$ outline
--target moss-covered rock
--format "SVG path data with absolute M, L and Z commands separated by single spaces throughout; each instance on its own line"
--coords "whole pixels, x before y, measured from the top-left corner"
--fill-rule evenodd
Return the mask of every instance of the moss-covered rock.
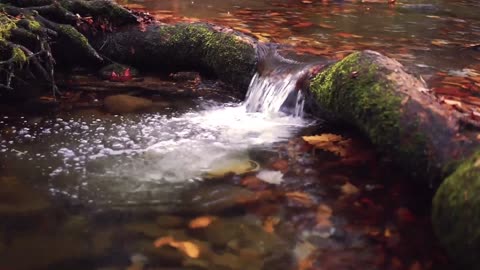
M 445 180 L 437 191 L 433 201 L 433 213 L 432 218 L 435 231 L 442 244 L 446 248 L 452 259 L 456 261 L 466 269 L 480 269 L 480 259 L 479 255 L 480 247 L 480 152 L 477 152 L 468 159 L 463 162 L 454 173 Z
M 315 112 L 335 120 L 339 120 L 356 127 L 366 135 L 382 154 L 391 158 L 403 168 L 407 168 L 414 177 L 433 180 L 441 177 L 454 152 L 462 152 L 457 150 L 466 147 L 454 139 L 457 133 L 457 123 L 428 92 L 424 84 L 406 72 L 401 64 L 394 60 L 372 51 L 363 51 L 354 53 L 329 67 L 315 76 L 311 82 L 310 88 L 318 106 Z

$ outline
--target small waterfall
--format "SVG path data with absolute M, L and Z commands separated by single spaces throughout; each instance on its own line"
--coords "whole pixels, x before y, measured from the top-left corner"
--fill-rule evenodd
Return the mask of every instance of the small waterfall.
M 305 103 L 304 96 L 301 90 L 299 81 L 305 76 L 308 69 L 305 65 L 301 65 L 296 62 L 280 59 L 275 56 L 266 57 L 260 65 L 260 70 L 255 74 L 250 83 L 245 102 L 247 112 L 257 112 L 274 113 L 281 112 L 298 117 L 302 117 L 304 104 Z

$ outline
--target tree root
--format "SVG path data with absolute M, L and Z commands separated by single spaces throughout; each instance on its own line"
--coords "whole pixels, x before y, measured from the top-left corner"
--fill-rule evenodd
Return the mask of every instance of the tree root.
M 37 84 L 42 83 L 51 88 L 54 96 L 58 91 L 54 78 L 54 71 L 55 59 L 70 66 L 81 65 L 98 66 L 104 63 L 104 59 L 90 44 L 87 38 L 76 28 L 85 28 L 86 22 L 91 29 L 101 24 L 103 32 L 107 23 L 109 29 L 119 25 L 137 23 L 137 18 L 131 12 L 107 0 L 4 0 L 0 7 L 0 90 L 12 90 L 27 81 L 33 81 Z

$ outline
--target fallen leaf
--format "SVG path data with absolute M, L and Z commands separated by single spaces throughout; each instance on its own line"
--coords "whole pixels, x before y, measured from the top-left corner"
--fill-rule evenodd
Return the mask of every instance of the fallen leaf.
M 284 195 L 290 200 L 291 200 L 297 204 L 299 204 L 305 207 L 310 207 L 314 205 L 315 205 L 315 203 L 311 196 L 309 194 L 302 192 L 296 191 L 294 192 L 288 192 Z
M 155 240 L 154 245 L 157 249 L 163 246 L 168 245 L 179 250 L 189 257 L 194 258 L 198 258 L 200 254 L 200 250 L 198 246 L 191 242 L 185 241 L 175 241 L 173 237 L 169 236 L 165 236 L 167 237 L 162 237 Z
M 350 195 L 354 195 L 360 192 L 360 190 L 355 186 L 349 182 L 348 182 L 341 186 L 341 190 L 343 194 L 348 196 Z
M 326 133 L 328 134 L 323 134 L 315 136 L 303 136 L 302 139 L 317 149 L 330 152 L 341 157 L 345 157 L 347 154 L 347 149 L 351 142 L 352 141 L 348 139 L 344 139 L 341 135 L 330 134 Z
M 333 213 L 333 211 L 329 206 L 325 204 L 321 204 L 317 209 L 316 218 L 316 223 L 317 223 L 316 227 L 318 228 L 322 228 L 322 229 L 331 227 L 332 225 L 332 221 L 331 223 L 330 219 Z
M 204 228 L 209 226 L 216 218 L 217 217 L 209 216 L 201 216 L 203 217 L 198 217 L 190 221 L 189 226 L 189 228 L 195 229 L 200 228 Z
M 277 217 L 270 216 L 264 221 L 263 225 L 263 229 L 267 232 L 270 233 L 274 233 L 275 229 L 275 227 L 280 221 L 281 220 Z

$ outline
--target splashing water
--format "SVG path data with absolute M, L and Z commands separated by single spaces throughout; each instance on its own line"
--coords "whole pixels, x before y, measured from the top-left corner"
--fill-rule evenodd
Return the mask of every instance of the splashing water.
M 257 112 L 272 113 L 276 114 L 280 112 L 298 117 L 303 117 L 304 96 L 299 85 L 302 79 L 306 74 L 309 66 L 301 65 L 294 62 L 290 62 L 279 64 L 277 59 L 276 63 L 265 63 L 262 65 L 264 70 L 256 73 L 250 83 L 246 98 L 245 105 L 248 112 Z

